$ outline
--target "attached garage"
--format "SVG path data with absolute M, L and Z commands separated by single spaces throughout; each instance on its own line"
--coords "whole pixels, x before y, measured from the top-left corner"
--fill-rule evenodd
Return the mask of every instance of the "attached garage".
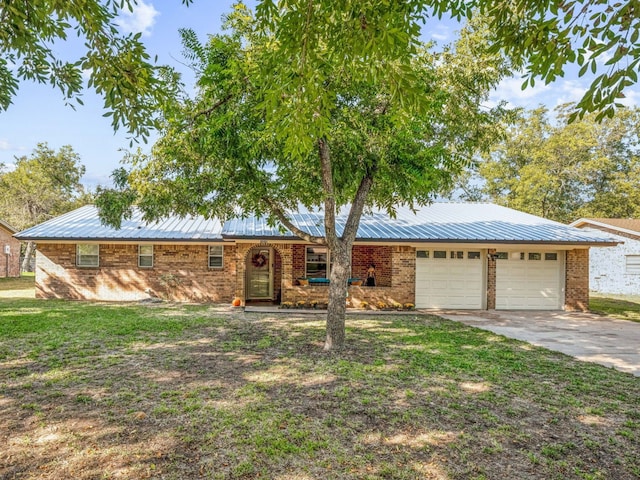
M 541 251 L 503 251 L 497 253 L 496 268 L 496 309 L 524 309 L 553 310 L 562 309 L 564 302 L 564 251 Z
M 416 249 L 416 308 L 425 308 L 484 309 L 485 285 L 485 256 L 481 250 L 468 250 L 434 249 L 426 250 Z

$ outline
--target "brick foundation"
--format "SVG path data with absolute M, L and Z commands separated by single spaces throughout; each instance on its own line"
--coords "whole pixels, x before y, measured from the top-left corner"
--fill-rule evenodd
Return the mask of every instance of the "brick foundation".
M 566 273 L 565 296 L 565 304 L 564 309 L 568 311 L 589 311 L 589 249 L 576 249 L 567 251 L 566 256 Z

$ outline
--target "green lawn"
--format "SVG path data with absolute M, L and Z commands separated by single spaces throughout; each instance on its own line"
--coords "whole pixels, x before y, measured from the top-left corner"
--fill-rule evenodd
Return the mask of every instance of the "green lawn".
M 247 314 L 224 306 L 116 305 L 0 297 L 0 478 L 56 479 L 60 478 L 257 479 L 640 479 L 640 379 L 433 316 L 348 317 L 348 348 L 340 354 L 322 353 L 323 321 L 321 316 Z
M 640 295 L 634 296 L 623 296 L 598 294 L 590 293 L 590 308 L 594 313 L 599 313 L 613 317 L 631 321 L 640 322 Z

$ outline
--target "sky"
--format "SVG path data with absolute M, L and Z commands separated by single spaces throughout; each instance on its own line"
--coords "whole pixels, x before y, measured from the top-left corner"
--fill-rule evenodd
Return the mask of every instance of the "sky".
M 75 110 L 66 105 L 61 93 L 47 85 L 23 82 L 9 109 L 0 113 L 0 161 L 10 168 L 16 157 L 28 156 L 39 143 L 46 142 L 50 148 L 57 149 L 64 145 L 71 145 L 80 156 L 87 171 L 82 182 L 92 190 L 98 185 L 110 185 L 110 173 L 119 166 L 125 150 L 129 149 L 128 137 L 125 131 L 114 132 L 109 119 L 103 116 L 102 99 L 88 89 L 83 95 L 84 106 L 77 106 Z M 187 8 L 178 0 L 141 0 L 133 13 L 122 14 L 118 21 L 123 32 L 142 32 L 144 42 L 152 58 L 157 54 L 159 63 L 169 65 L 184 73 L 184 79 L 188 86 L 194 78 L 184 64 L 178 29 L 191 28 L 204 40 L 207 34 L 220 33 L 223 14 L 229 11 L 233 2 L 229 0 L 196 0 Z M 540 81 L 532 88 L 521 90 L 522 79 L 518 77 L 504 80 L 492 95 L 490 103 L 506 100 L 511 106 L 530 108 L 546 105 L 550 109 L 567 102 L 579 100 L 586 89 L 588 80 L 569 74 L 553 84 L 544 86 Z M 432 40 L 441 45 L 454 41 L 459 25 L 445 19 L 439 22 L 430 23 L 423 31 L 424 40 Z M 640 105 L 640 88 L 634 87 L 627 94 L 625 101 L 628 105 Z M 56 48 L 62 56 L 73 50 L 72 45 L 57 43 Z M 140 144 L 143 149 L 148 149 L 150 145 Z

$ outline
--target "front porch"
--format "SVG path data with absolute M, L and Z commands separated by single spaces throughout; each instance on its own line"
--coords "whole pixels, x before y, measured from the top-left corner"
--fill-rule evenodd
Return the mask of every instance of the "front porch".
M 309 245 L 301 244 L 270 242 L 238 244 L 236 295 L 245 306 L 264 304 L 277 306 L 286 301 L 294 305 L 299 302 L 312 303 L 327 303 L 329 296 L 329 283 L 326 279 L 328 265 L 322 264 L 316 260 L 310 261 L 306 251 Z M 393 305 L 411 303 L 415 303 L 415 249 L 409 246 L 369 245 L 353 245 L 351 278 L 366 278 L 367 270 L 371 264 L 375 264 L 376 276 L 376 286 L 348 285 L 348 298 L 350 306 L 361 309 L 367 304 L 373 307 L 380 304 Z M 302 285 L 299 279 L 308 278 L 311 274 L 325 283 L 314 283 Z M 263 256 L 269 260 L 262 263 Z

